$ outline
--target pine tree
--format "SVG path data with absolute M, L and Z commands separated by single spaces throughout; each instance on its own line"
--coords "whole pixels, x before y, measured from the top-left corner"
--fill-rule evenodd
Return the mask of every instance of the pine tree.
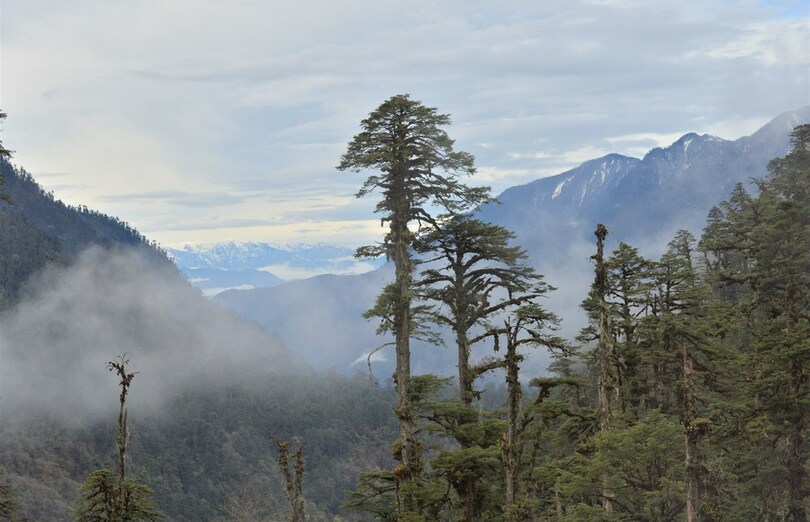
M 727 315 L 739 317 L 727 334 L 738 339 L 741 376 L 733 391 L 737 404 L 728 422 L 733 422 L 732 442 L 740 448 L 736 458 L 729 461 L 738 483 L 744 485 L 732 509 L 742 516 L 764 520 L 805 520 L 807 516 L 808 480 L 807 413 L 810 409 L 810 280 L 810 125 L 801 125 L 792 132 L 792 149 L 787 156 L 772 161 L 769 165 L 769 176 L 758 183 L 760 194 L 754 198 L 738 186 L 730 198 L 713 210 L 701 241 L 717 296 L 726 303 Z
M 422 271 L 417 283 L 423 300 L 437 304 L 429 311 L 432 321 L 448 328 L 453 332 L 456 345 L 459 389 L 459 404 L 454 413 L 465 421 L 450 424 L 454 427 L 452 434 L 461 449 L 456 452 L 456 461 L 463 455 L 469 456 L 463 462 L 464 468 L 481 469 L 493 455 L 484 448 L 495 441 L 482 440 L 483 427 L 479 425 L 479 416 L 472 406 L 474 399 L 481 397 L 474 382 L 486 372 L 499 368 L 509 368 L 509 355 L 502 357 L 488 356 L 479 361 L 470 360 L 473 346 L 509 330 L 497 325 L 499 317 L 541 297 L 549 288 L 542 284 L 542 278 L 524 262 L 527 256 L 522 248 L 508 245 L 515 236 L 503 227 L 485 223 L 468 215 L 457 215 L 449 218 L 419 239 L 419 250 L 427 256 L 419 262 L 429 267 Z M 479 474 L 467 472 L 454 486 L 462 500 L 465 520 L 472 521 L 479 510 L 481 495 L 476 491 Z M 477 456 L 480 462 L 476 462 L 473 456 Z
M 688 231 L 680 230 L 670 243 L 668 251 L 654 267 L 654 283 L 657 287 L 656 304 L 657 314 L 652 317 L 652 323 L 658 334 L 659 351 L 668 362 L 660 365 L 671 370 L 675 378 L 669 387 L 677 391 L 677 398 L 672 408 L 678 415 L 684 431 L 686 486 L 686 515 L 689 522 L 701 520 L 705 470 L 705 460 L 700 445 L 708 425 L 708 420 L 698 415 L 697 406 L 698 383 L 696 373 L 705 372 L 710 365 L 706 362 L 707 342 L 701 324 L 703 289 L 699 282 L 693 264 L 693 251 L 695 239 Z
M 505 520 L 522 520 L 525 515 L 526 507 L 519 505 L 518 498 L 521 486 L 518 480 L 524 464 L 524 451 L 523 436 L 531 420 L 531 415 L 523 410 L 521 402 L 523 394 L 519 371 L 525 356 L 518 350 L 523 346 L 541 346 L 551 349 L 564 352 L 567 347 L 565 341 L 551 333 L 558 325 L 559 319 L 534 301 L 515 309 L 504 321 L 503 328 L 498 330 L 498 335 L 504 335 L 506 343 L 506 352 L 504 356 L 506 374 L 507 396 L 506 412 L 507 430 L 502 436 L 502 447 L 501 456 L 504 469 L 505 491 L 504 514 Z M 537 397 L 542 397 L 543 391 Z
M 650 261 L 640 256 L 636 248 L 622 242 L 612 253 L 606 262 L 607 270 L 607 297 L 612 315 L 613 340 L 615 348 L 615 367 L 613 371 L 616 376 L 622 412 L 628 412 L 637 417 L 647 390 L 647 377 L 642 366 L 644 355 L 639 344 L 638 333 L 639 321 L 648 311 L 650 288 L 649 278 L 651 265 Z
M 151 498 L 152 490 L 147 486 L 133 479 L 126 479 L 124 483 L 124 495 L 120 495 L 120 487 L 109 469 L 99 469 L 90 474 L 80 487 L 80 496 L 73 514 L 73 519 L 77 522 L 124 522 L 147 521 L 153 522 L 164 519 L 164 515 L 153 507 Z M 121 498 L 126 499 L 121 504 Z
M 389 229 L 381 246 L 358 250 L 359 255 L 385 255 L 395 263 L 395 282 L 391 290 L 396 356 L 397 415 L 399 426 L 399 436 L 394 448 L 395 456 L 400 463 L 395 470 L 398 490 L 398 511 L 401 518 L 418 509 L 409 490 L 415 488 L 415 482 L 422 469 L 422 451 L 415 434 L 417 421 L 410 401 L 411 359 L 410 347 L 413 276 L 412 250 L 415 236 L 408 224 L 436 223 L 430 206 L 438 206 L 448 212 L 459 213 L 487 199 L 487 189 L 471 189 L 458 181 L 458 174 L 474 174 L 473 158 L 469 153 L 453 151 L 453 141 L 441 127 L 450 125 L 450 117 L 403 95 L 396 95 L 387 100 L 361 122 L 362 131 L 351 140 L 338 166 L 339 170 L 361 171 L 371 169 L 380 172 L 367 178 L 356 196 L 362 197 L 378 189 L 382 194 L 376 208 L 382 223 L 388 223 Z
M 612 392 L 618 394 L 618 381 L 616 373 L 616 355 L 612 324 L 612 313 L 607 299 L 608 291 L 607 268 L 604 258 L 604 241 L 608 233 L 607 227 L 600 223 L 595 231 L 597 251 L 592 257 L 595 263 L 595 276 L 590 295 L 585 305 L 596 318 L 596 339 L 598 343 L 595 352 L 597 379 L 597 391 L 599 428 L 602 433 L 610 429 L 613 415 L 611 397 Z M 613 510 L 613 492 L 607 488 L 607 478 L 604 479 L 606 485 L 602 493 L 602 504 L 605 511 L 610 514 Z
M 467 215 L 452 216 L 420 239 L 419 249 L 428 256 L 419 262 L 427 265 L 416 284 L 423 289 L 421 299 L 438 304 L 430 311 L 434 321 L 451 329 L 455 337 L 458 360 L 459 395 L 462 404 L 469 406 L 480 393 L 474 387 L 475 380 L 485 372 L 501 366 L 490 357 L 476 365 L 469 360 L 473 345 L 489 338 L 497 327 L 492 324 L 499 314 L 541 297 L 549 288 L 543 285 L 535 288 L 543 279 L 526 263 L 527 255 L 523 249 L 509 244 L 515 236 L 503 227 L 486 223 Z

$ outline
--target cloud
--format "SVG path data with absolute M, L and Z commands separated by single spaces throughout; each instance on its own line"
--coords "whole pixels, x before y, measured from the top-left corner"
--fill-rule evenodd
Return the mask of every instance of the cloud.
M 150 191 L 106 196 L 99 197 L 99 201 L 114 202 L 125 202 L 131 204 L 141 204 L 145 203 L 154 204 L 166 203 L 170 205 L 198 207 L 219 207 L 236 205 L 245 201 L 246 197 L 232 194 L 224 194 L 216 192 L 209 192 L 205 193 L 199 192 L 175 191 Z
M 729 59 L 752 58 L 769 66 L 778 66 L 805 65 L 810 64 L 810 39 L 808 35 L 810 28 L 810 20 L 805 12 L 803 17 L 796 20 L 782 20 L 751 25 L 731 40 L 720 46 L 706 51 L 707 55 L 718 60 Z
M 316 222 L 340 208 L 356 205 L 352 220 L 367 209 L 363 202 L 312 200 L 306 195 L 326 187 L 337 195 L 352 194 L 362 181 L 333 171 L 361 119 L 391 94 L 406 92 L 454 118 L 450 133 L 458 148 L 476 155 L 481 181 L 504 187 L 561 170 L 605 152 L 643 153 L 650 141 L 683 132 L 736 131 L 728 122 L 761 121 L 809 102 L 807 18 L 788 0 L 767 3 L 715 0 L 684 8 L 683 2 L 514 0 L 497 3 L 450 1 L 431 4 L 397 1 L 219 3 L 196 0 L 142 4 L 80 0 L 73 2 L 11 0 L 3 4 L 3 109 L 8 113 L 3 142 L 17 151 L 16 159 L 32 173 L 65 172 L 57 197 L 119 216 L 153 238 L 167 243 L 181 236 L 184 228 L 171 225 L 205 220 L 205 212 L 217 211 L 221 220 L 246 223 L 241 235 L 258 232 L 246 219 Z M 295 188 L 303 199 L 299 210 L 276 196 Z M 127 201 L 121 194 L 159 195 L 143 211 L 141 197 Z M 208 240 L 226 239 L 230 229 L 210 228 Z M 649 136 L 652 140 L 621 141 L 629 136 Z M 229 205 L 216 206 L 218 192 Z M 330 219 L 348 219 L 350 210 Z M 329 240 L 329 226 L 319 239 Z
M 353 259 L 349 261 L 336 262 L 331 265 L 321 266 L 314 268 L 307 268 L 298 266 L 294 266 L 289 263 L 270 265 L 259 269 L 266 271 L 283 279 L 289 281 L 308 278 L 324 274 L 347 275 L 353 275 L 366 273 L 379 267 L 379 263 L 375 263 L 359 261 Z
M 166 264 L 158 264 L 141 253 L 129 251 L 108 252 L 91 248 L 69 267 L 52 267 L 29 285 L 27 297 L 3 316 L 0 333 L 0 407 L 4 420 L 19 414 L 47 413 L 76 419 L 108 413 L 117 407 L 116 379 L 105 368 L 106 362 L 126 353 L 131 361 L 131 369 L 138 371 L 129 396 L 138 409 L 156 408 L 175 391 L 198 384 L 231 379 L 238 374 L 241 381 L 253 374 L 285 372 L 307 371 L 301 361 L 284 349 L 280 342 L 254 325 L 237 319 L 205 300 Z

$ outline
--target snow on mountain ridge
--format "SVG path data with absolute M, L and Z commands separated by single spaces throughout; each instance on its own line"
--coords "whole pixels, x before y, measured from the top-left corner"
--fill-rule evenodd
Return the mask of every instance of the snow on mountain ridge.
M 228 241 L 206 244 L 187 244 L 179 249 L 168 249 L 168 253 L 179 266 L 191 268 L 210 267 L 225 269 L 261 268 L 272 264 L 289 263 L 300 265 L 310 265 L 353 256 L 354 249 L 321 243 L 315 244 L 292 243 L 284 245 L 278 245 L 249 241 L 244 242 Z

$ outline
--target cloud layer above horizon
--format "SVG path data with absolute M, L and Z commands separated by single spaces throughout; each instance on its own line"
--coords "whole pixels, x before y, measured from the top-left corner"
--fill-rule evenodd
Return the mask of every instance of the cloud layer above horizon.
M 360 120 L 391 94 L 406 93 L 452 116 L 456 147 L 474 153 L 479 173 L 470 183 L 492 185 L 494 192 L 563 170 L 612 151 L 637 156 L 688 131 L 708 132 L 730 140 L 749 133 L 779 113 L 810 103 L 810 6 L 802 0 L 714 0 L 693 4 L 632 0 L 528 1 L 373 2 L 368 0 L 287 2 L 190 0 L 158 0 L 143 2 L 6 0 L 2 5 L 2 110 L 10 114 L 3 127 L 3 143 L 16 151 L 15 161 L 67 203 L 82 204 L 122 218 L 148 236 L 170 246 L 186 242 L 226 240 L 329 242 L 357 246 L 382 235 L 370 201 L 353 198 L 363 176 L 334 170 L 347 141 L 357 132 Z

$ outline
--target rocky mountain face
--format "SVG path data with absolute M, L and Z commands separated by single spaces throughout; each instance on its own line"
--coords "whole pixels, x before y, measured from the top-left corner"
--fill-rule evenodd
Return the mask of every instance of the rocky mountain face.
M 751 179 L 765 177 L 769 160 L 786 154 L 789 148 L 789 133 L 797 124 L 810 121 L 810 106 L 798 110 L 782 114 L 750 136 L 731 141 L 708 135 L 686 134 L 667 148 L 653 148 L 641 159 L 612 154 L 586 162 L 567 172 L 508 189 L 498 197 L 500 204 L 489 204 L 480 209 L 480 217 L 516 232 L 520 241 L 538 264 L 559 264 L 571 255 L 570 245 L 580 242 L 592 243 L 592 232 L 598 222 L 606 224 L 613 238 L 638 246 L 656 256 L 676 230 L 682 228 L 700 233 L 708 210 L 727 196 L 737 182 L 751 187 Z
M 731 141 L 708 135 L 687 134 L 668 147 L 652 149 L 641 159 L 612 154 L 586 162 L 564 173 L 508 189 L 497 198 L 501 203 L 487 205 L 479 210 L 480 217 L 515 231 L 518 243 L 528 250 L 532 263 L 557 289 L 545 304 L 564 319 L 561 333 L 572 339 L 584 322 L 579 303 L 585 296 L 594 272 L 589 259 L 594 250 L 593 231 L 598 223 L 604 223 L 610 231 L 606 247 L 610 252 L 621 240 L 638 247 L 643 255 L 659 257 L 677 229 L 687 229 L 699 236 L 710 208 L 726 198 L 736 183 L 750 184 L 750 179 L 766 176 L 768 161 L 789 151 L 789 133 L 795 125 L 810 121 L 810 107 L 780 115 L 752 135 Z M 339 371 L 354 372 L 364 353 L 386 341 L 373 335 L 374 326 L 365 322 L 359 314 L 373 305 L 376 295 L 393 276 L 383 271 L 362 276 L 320 278 L 263 290 L 230 291 L 219 295 L 215 300 L 279 334 L 290 347 L 318 367 L 336 367 Z M 451 350 L 423 347 L 414 349 L 414 366 L 451 375 L 454 365 Z M 382 376 L 393 366 L 390 360 L 374 363 Z M 539 356 L 533 362 L 541 372 L 548 360 Z

